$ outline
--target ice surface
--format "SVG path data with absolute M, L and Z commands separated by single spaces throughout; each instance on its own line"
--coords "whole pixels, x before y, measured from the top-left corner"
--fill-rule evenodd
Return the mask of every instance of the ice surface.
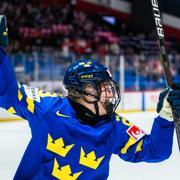
M 122 161 L 118 156 L 113 155 L 110 164 L 110 174 L 108 180 L 157 180 L 155 179 L 162 180 L 180 180 L 179 174 L 180 168 L 180 154 L 178 151 L 176 136 L 174 136 L 173 152 L 170 158 L 164 162 L 148 164 L 149 163 L 135 163 L 135 164 Z M 30 131 L 28 125 L 26 121 L 21 121 L 17 122 L 5 123 L 0 123 L 0 180 L 12 180 L 17 167 L 20 161 L 24 151 L 29 141 L 30 137 Z M 151 112 L 146 112 L 142 113 L 121 114 L 125 117 L 142 128 L 148 133 L 149 133 L 152 125 L 153 119 L 158 115 Z

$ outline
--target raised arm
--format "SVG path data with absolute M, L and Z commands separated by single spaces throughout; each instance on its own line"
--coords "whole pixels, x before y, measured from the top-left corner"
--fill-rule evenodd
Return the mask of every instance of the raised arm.
M 4 108 L 8 108 L 8 103 L 13 100 L 17 93 L 18 89 L 18 87 L 13 70 L 13 69 L 9 61 L 9 58 L 6 52 L 8 45 L 8 33 L 6 17 L 1 15 L 0 18 L 0 106 Z
M 5 16 L 0 16 L 0 107 L 4 108 L 5 109 L 9 112 L 17 115 L 29 121 L 31 127 L 35 127 L 43 118 L 42 116 L 51 109 L 53 105 L 57 102 L 61 102 L 61 99 L 57 94 L 53 93 L 45 93 L 36 88 L 25 86 L 27 85 L 21 85 L 17 83 L 13 69 L 10 63 L 9 57 L 8 56 L 6 52 L 6 50 L 8 46 L 8 36 L 6 24 L 6 20 Z
M 155 118 L 153 126 L 150 135 L 148 135 L 140 128 L 130 123 L 126 120 L 126 123 L 121 125 L 120 126 L 117 130 L 117 136 L 119 141 L 116 141 L 114 148 L 113 153 L 119 155 L 123 160 L 131 162 L 158 162 L 162 161 L 166 159 L 171 155 L 173 139 L 174 125 L 172 122 L 169 122 L 159 116 L 159 117 Z
M 169 89 L 165 89 L 160 95 L 159 98 L 159 102 L 157 107 L 157 111 L 159 115 L 154 121 L 152 129 L 150 134 L 148 135 L 142 130 L 138 127 L 132 124 L 128 121 L 122 118 L 117 127 L 116 133 L 119 138 L 116 142 L 114 148 L 114 153 L 119 155 L 123 160 L 133 162 L 159 162 L 169 158 L 172 152 L 173 136 L 174 130 L 174 126 L 170 104 L 168 103 L 167 99 L 169 95 Z M 174 100 L 171 100 L 174 102 L 175 98 Z M 174 105 L 176 104 L 175 102 Z

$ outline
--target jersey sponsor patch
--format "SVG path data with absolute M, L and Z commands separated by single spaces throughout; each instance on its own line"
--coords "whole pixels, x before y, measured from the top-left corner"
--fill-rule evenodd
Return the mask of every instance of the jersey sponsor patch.
M 36 88 L 28 86 L 24 86 L 25 92 L 27 96 L 31 99 L 35 101 L 40 102 L 40 97 L 38 93 L 38 88 Z
M 142 138 L 145 134 L 145 132 L 141 129 L 135 125 L 132 125 L 132 126 L 128 128 L 126 132 L 130 135 L 128 136 L 131 136 L 133 138 L 137 141 Z

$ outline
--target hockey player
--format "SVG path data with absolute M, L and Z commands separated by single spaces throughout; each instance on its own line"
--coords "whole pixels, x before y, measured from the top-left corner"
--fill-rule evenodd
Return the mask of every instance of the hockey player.
M 145 132 L 114 112 L 120 100 L 120 94 L 118 85 L 113 80 L 107 68 L 95 61 L 83 60 L 74 63 L 67 69 L 64 79 L 64 84 L 68 91 L 68 96 L 64 97 L 54 93 L 44 92 L 35 88 L 24 85 L 17 84 L 15 77 L 6 52 L 8 41 L 6 24 L 6 20 L 4 16 L 0 16 L 0 107 L 27 120 L 31 129 L 32 137 L 15 175 L 14 180 L 48 180 L 53 179 L 68 180 L 75 179 L 90 180 L 95 179 L 100 180 L 107 179 L 109 171 L 109 162 L 112 154 L 116 154 L 125 161 L 134 162 L 159 162 L 169 158 L 172 151 L 173 136 L 174 128 L 171 109 L 167 99 L 168 96 L 173 107 L 179 111 L 180 103 L 180 90 L 173 91 L 166 89 L 160 94 L 158 106 L 158 110 L 159 116 L 155 119 L 150 135 L 145 134 Z

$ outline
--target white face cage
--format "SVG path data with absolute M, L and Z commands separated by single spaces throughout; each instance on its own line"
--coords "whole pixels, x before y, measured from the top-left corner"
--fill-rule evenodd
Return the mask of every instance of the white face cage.
M 83 97 L 85 95 L 90 97 L 92 98 L 88 98 L 88 101 L 85 97 L 84 99 L 86 102 L 94 104 L 98 102 L 99 101 L 103 106 L 107 113 L 107 115 L 111 115 L 116 109 L 121 99 L 120 94 L 119 86 L 117 83 L 110 79 L 105 81 L 99 82 L 97 84 L 91 83 L 84 84 L 82 91 L 81 92 Z

